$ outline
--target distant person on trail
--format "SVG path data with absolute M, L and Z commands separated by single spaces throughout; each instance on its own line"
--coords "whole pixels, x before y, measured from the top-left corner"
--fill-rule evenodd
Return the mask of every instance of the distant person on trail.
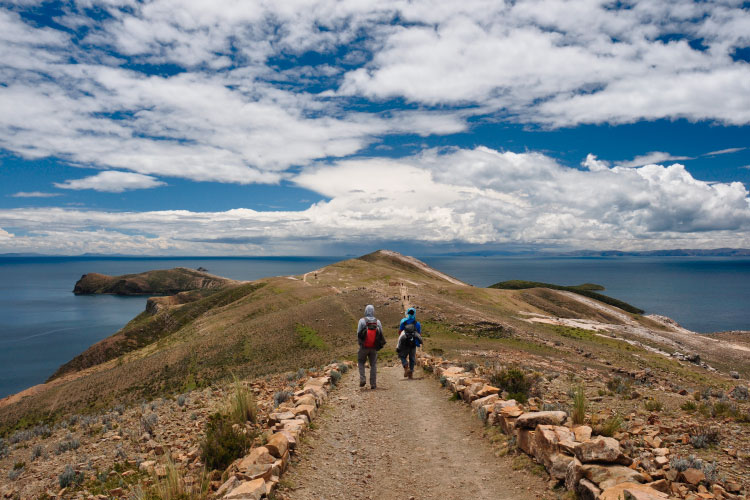
M 421 335 L 421 325 L 416 319 L 416 311 L 414 307 L 410 307 L 407 311 L 406 317 L 401 320 L 399 328 L 399 334 L 397 348 L 397 353 L 404 369 L 404 377 L 412 378 L 414 368 L 416 361 L 416 347 L 422 345 L 423 341 Z
M 365 367 L 365 363 L 369 358 L 370 370 L 370 383 L 371 389 L 376 389 L 377 385 L 376 380 L 377 376 L 376 372 L 377 368 L 377 353 L 386 343 L 382 330 L 381 322 L 375 318 L 375 311 L 373 305 L 366 305 L 364 313 L 364 317 L 359 320 L 357 331 L 357 336 L 359 345 L 358 358 L 358 364 L 360 379 L 360 387 L 366 386 Z

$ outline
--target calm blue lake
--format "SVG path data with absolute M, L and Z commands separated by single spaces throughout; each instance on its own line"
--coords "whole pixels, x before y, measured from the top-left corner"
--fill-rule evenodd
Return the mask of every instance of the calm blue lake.
M 0 398 L 42 382 L 60 366 L 95 342 L 115 332 L 144 309 L 146 297 L 76 296 L 71 292 L 75 283 L 84 273 L 97 272 L 114 275 L 177 267 L 206 268 L 213 274 L 241 280 L 251 280 L 269 276 L 301 274 L 340 260 L 340 257 L 318 258 L 148 258 L 0 258 Z M 421 257 L 429 265 L 476 286 L 485 286 L 504 280 L 521 279 L 570 285 L 591 282 L 606 286 L 605 293 L 652 312 L 670 316 L 686 327 L 701 332 L 710 332 L 735 329 L 750 330 L 750 309 L 747 304 L 750 293 L 750 259 L 713 257 L 622 257 L 600 258 L 483 257 Z

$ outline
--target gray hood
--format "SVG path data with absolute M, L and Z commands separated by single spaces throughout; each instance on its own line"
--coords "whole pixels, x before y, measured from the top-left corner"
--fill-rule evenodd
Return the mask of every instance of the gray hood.
M 365 317 L 375 317 L 375 310 L 373 305 L 366 305 L 364 313 Z

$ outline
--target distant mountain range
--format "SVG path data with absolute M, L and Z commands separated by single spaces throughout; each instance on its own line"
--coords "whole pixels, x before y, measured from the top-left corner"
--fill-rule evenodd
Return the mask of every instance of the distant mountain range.
M 567 252 L 543 251 L 508 251 L 496 250 L 457 252 L 442 253 L 431 255 L 432 257 L 491 256 L 530 256 L 603 257 L 632 256 L 700 256 L 704 257 L 719 256 L 746 257 L 750 256 L 750 249 L 738 248 L 718 248 L 714 249 L 667 249 L 644 251 L 598 250 L 579 250 Z M 246 256 L 158 256 L 115 254 L 96 254 L 90 253 L 75 255 L 55 255 L 32 253 L 2 253 L 0 257 L 52 257 L 63 258 L 67 257 L 84 258 L 126 258 L 149 259 L 217 258 L 241 258 Z M 289 256 L 273 256 L 282 258 Z
M 567 256 L 600 256 L 604 257 L 613 256 L 744 256 L 742 257 L 750 256 L 750 249 L 732 248 L 719 248 L 715 249 L 683 249 L 663 250 L 641 251 L 631 251 L 609 250 L 602 251 L 598 250 L 581 250 L 561 254 Z

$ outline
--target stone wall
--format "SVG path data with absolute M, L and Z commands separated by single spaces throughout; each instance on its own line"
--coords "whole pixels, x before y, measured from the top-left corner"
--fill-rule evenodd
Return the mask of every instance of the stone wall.
M 670 450 L 654 442 L 653 451 L 654 460 L 642 461 L 626 455 L 617 439 L 601 436 L 592 436 L 592 428 L 586 425 L 574 426 L 565 411 L 541 411 L 533 402 L 523 405 L 513 400 L 503 400 L 499 388 L 491 386 L 487 379 L 456 363 L 420 352 L 418 363 L 439 378 L 444 377 L 445 386 L 471 407 L 487 425 L 499 427 L 505 434 L 513 437 L 518 448 L 545 467 L 550 476 L 583 500 L 617 500 L 621 499 L 658 500 L 672 498 L 697 499 L 748 499 L 737 490 L 731 491 L 736 485 L 723 486 L 706 482 L 702 471 L 691 468 L 679 472 L 670 467 Z

